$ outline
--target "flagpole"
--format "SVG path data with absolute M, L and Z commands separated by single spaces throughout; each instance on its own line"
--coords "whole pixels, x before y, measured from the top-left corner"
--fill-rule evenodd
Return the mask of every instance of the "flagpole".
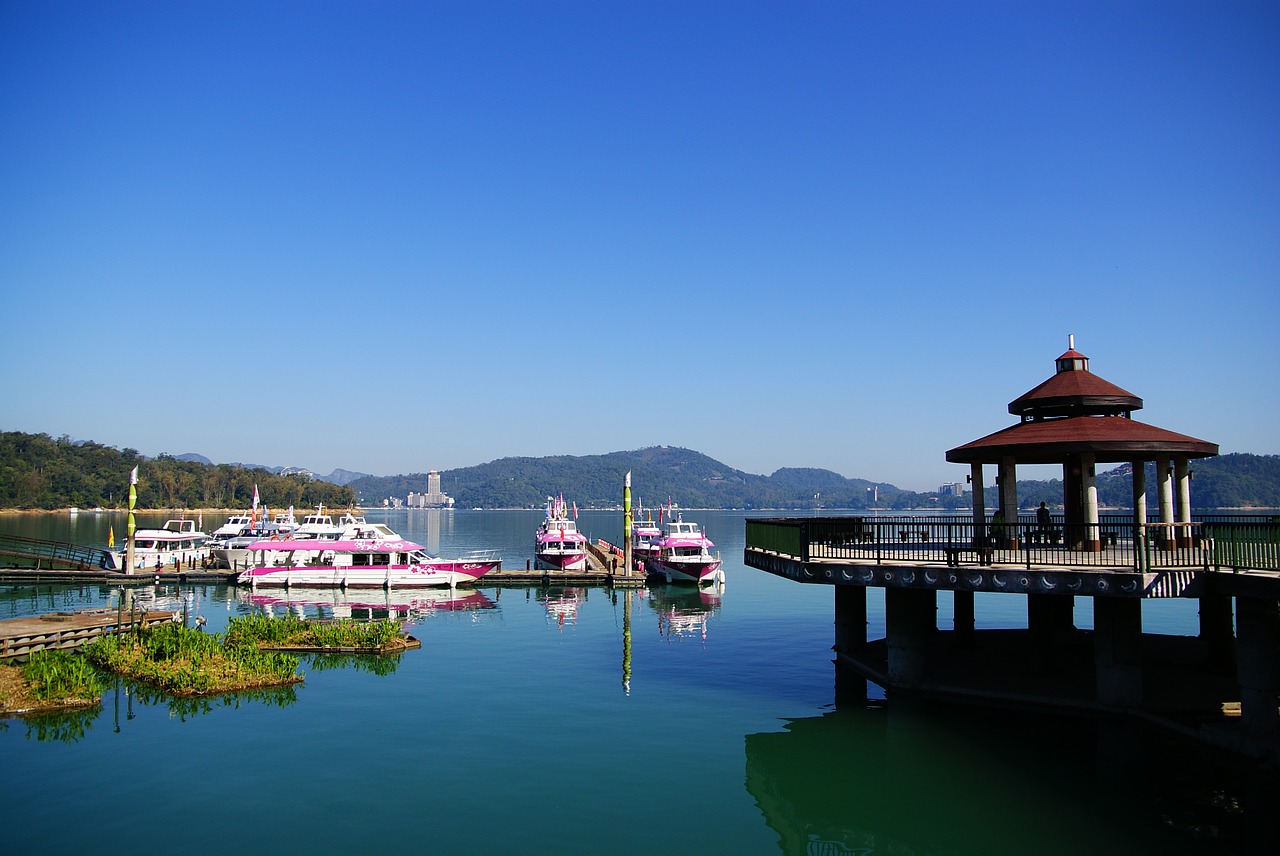
M 127 538 L 125 569 L 126 574 L 134 574 L 135 542 L 134 535 L 136 528 L 134 510 L 135 512 L 137 493 L 136 489 L 138 468 L 135 466 L 131 472 L 128 499 Z
M 632 528 L 631 483 L 631 472 L 627 471 L 624 481 L 624 557 L 625 575 L 629 577 L 632 571 Z

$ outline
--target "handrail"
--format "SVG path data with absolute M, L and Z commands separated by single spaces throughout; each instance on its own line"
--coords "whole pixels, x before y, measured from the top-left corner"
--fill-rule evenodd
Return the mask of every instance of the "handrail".
M 1122 526 L 1115 520 L 1094 524 L 1065 524 L 1059 519 L 1045 527 L 1038 523 L 987 521 L 977 523 L 962 517 L 858 517 L 756 518 L 746 520 L 746 548 L 787 556 L 802 562 L 829 560 L 875 563 L 894 562 L 960 564 L 1014 564 L 1028 567 L 1080 567 L 1126 569 L 1142 572 L 1173 568 L 1191 568 L 1216 571 L 1280 570 L 1280 523 L 1213 523 L 1196 521 Z
M 69 543 L 30 538 L 14 535 L 0 535 L 0 554 L 40 561 L 60 562 L 76 566 L 81 569 L 102 569 L 111 567 L 110 556 L 108 550 Z

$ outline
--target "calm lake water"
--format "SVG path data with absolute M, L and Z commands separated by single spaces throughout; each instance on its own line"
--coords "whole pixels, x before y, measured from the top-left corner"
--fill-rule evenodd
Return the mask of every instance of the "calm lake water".
M 144 587 L 138 597 L 172 608 L 184 603 L 219 632 L 231 616 L 286 608 L 308 615 L 378 614 L 408 608 L 407 628 L 423 645 L 393 660 L 303 659 L 305 682 L 289 690 L 195 702 L 179 701 L 115 681 L 96 711 L 0 725 L 0 852 L 12 854 L 232 850 L 248 853 L 659 853 L 912 854 L 1255 853 L 1274 849 L 1274 780 L 1218 755 L 1130 726 L 1037 716 L 917 707 L 872 690 L 869 700 L 835 703 L 831 590 L 785 581 L 743 566 L 743 513 L 690 511 L 723 552 L 728 583 L 720 593 L 659 585 L 628 594 L 600 588 L 479 587 L 461 592 L 289 593 L 209 585 Z M 446 555 L 474 548 L 499 547 L 508 567 L 525 567 L 541 512 L 402 511 L 368 514 Z M 0 618 L 114 603 L 120 594 L 106 587 L 0 586 Z M 0 531 L 105 544 L 109 523 L 122 536 L 123 515 L 0 516 Z M 1145 626 L 1162 632 L 1195 633 L 1194 602 L 1146 604 Z M 978 596 L 978 626 L 1020 626 L 1026 619 L 1023 599 Z M 584 511 L 578 525 L 593 537 L 619 538 L 620 514 Z M 869 594 L 871 638 L 883 636 L 882 598 Z M 1076 624 L 1091 626 L 1088 601 L 1079 600 Z M 942 596 L 939 621 L 949 622 L 950 598 Z

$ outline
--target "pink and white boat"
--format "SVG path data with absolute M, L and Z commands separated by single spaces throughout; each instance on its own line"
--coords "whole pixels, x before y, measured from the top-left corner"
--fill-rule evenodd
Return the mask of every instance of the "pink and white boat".
M 249 545 L 252 566 L 237 577 L 237 583 L 253 586 L 400 587 L 454 586 L 471 583 L 501 566 L 501 557 L 493 550 L 474 551 L 454 560 L 431 557 L 421 545 L 398 537 L 351 537 L 345 532 L 343 537 L 333 540 L 303 539 L 261 540 Z
M 662 531 L 658 523 L 653 520 L 651 514 L 648 519 L 632 521 L 632 551 L 634 559 L 642 563 L 647 559 L 658 555 L 658 548 L 657 543 L 662 535 Z
M 723 581 L 720 556 L 718 552 L 713 555 L 710 550 L 714 545 L 696 523 L 683 521 L 682 513 L 675 511 L 675 517 L 662 524 L 662 535 L 656 540 L 657 553 L 645 560 L 646 571 L 651 575 L 665 578 L 669 582 L 691 582 L 699 585 Z
M 588 564 L 587 555 L 588 539 L 577 530 L 575 520 L 569 518 L 568 510 L 562 497 L 548 501 L 546 518 L 540 525 L 535 536 L 535 567 L 540 570 L 555 570 L 568 571 L 585 570 Z M 576 519 L 576 504 L 573 512 Z

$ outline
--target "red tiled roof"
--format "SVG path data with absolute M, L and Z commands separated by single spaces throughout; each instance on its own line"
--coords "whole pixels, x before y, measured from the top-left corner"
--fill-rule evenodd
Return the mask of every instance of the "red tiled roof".
M 1091 451 L 1099 462 L 1119 462 L 1151 459 L 1167 454 L 1177 457 L 1197 458 L 1218 455 L 1218 445 L 1119 416 L 1082 416 L 1020 423 L 950 450 L 946 454 L 946 460 L 955 463 L 996 462 L 1002 457 L 1011 456 L 1019 463 L 1061 463 L 1066 455 Z
M 1129 410 L 1141 409 L 1143 399 L 1088 371 L 1076 370 L 1055 373 L 1042 383 L 1009 404 L 1009 412 L 1018 415 L 1034 408 L 1038 405 L 1065 405 L 1073 400 L 1083 404 L 1095 403 L 1120 405 Z

